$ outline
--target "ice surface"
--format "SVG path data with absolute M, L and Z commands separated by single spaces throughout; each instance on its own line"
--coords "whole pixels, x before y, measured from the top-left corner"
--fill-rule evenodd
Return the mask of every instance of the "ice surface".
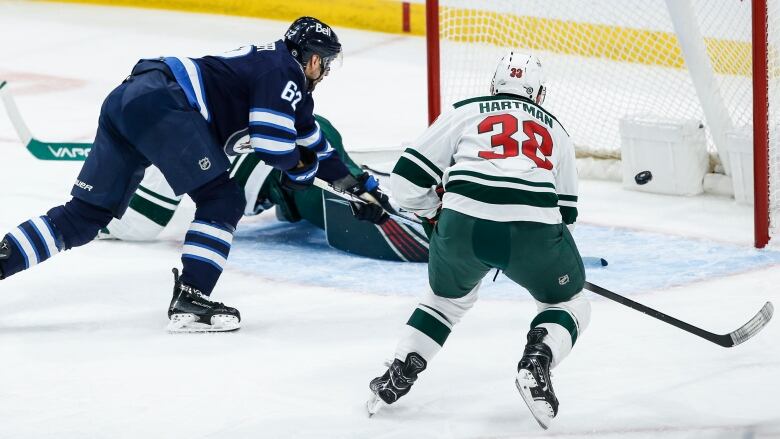
M 180 242 L 193 210 L 186 201 L 159 243 L 97 242 L 69 252 L 0 284 L 0 438 L 513 438 L 517 437 L 712 438 L 780 438 L 780 412 L 775 401 L 780 391 L 780 326 L 773 322 L 752 341 L 725 350 L 604 299 L 594 298 L 592 322 L 567 360 L 555 371 L 555 384 L 562 412 L 549 431 L 541 432 L 513 388 L 513 374 L 536 305 L 504 279 L 485 286 L 484 294 L 407 397 L 370 420 L 363 413 L 369 379 L 380 373 L 424 284 L 424 266 L 374 262 L 345 255 L 324 246 L 321 233 L 312 228 L 276 223 L 271 214 L 249 219 L 239 228 L 235 250 L 214 297 L 242 310 L 244 328 L 235 334 L 167 335 L 164 330 L 172 280 L 170 268 L 178 264 Z M 591 280 L 716 333 L 731 331 L 751 317 L 767 299 L 778 300 L 778 253 L 751 251 L 751 209 L 719 197 L 680 198 L 625 191 L 613 183 L 583 181 L 580 196 L 581 223 L 575 233 L 583 254 L 608 258 L 609 268 L 587 271 Z M 38 137 L 53 140 L 91 141 L 101 100 L 125 76 L 137 58 L 162 54 L 217 53 L 247 42 L 275 40 L 287 24 L 261 20 L 33 2 L 0 1 L 0 78 L 11 81 L 21 111 Z M 348 147 L 393 147 L 415 138 L 425 125 L 423 40 L 419 38 L 340 30 L 346 49 L 345 65 L 317 89 L 318 110 L 342 130 Z M 0 113 L 0 230 L 6 230 L 66 199 L 79 164 L 38 162 L 23 150 L 6 118 Z
M 738 245 L 611 227 L 580 225 L 574 233 L 583 256 L 602 257 L 610 263 L 606 268 L 587 266 L 587 276 L 590 281 L 624 294 L 634 294 L 657 290 L 770 267 L 780 264 L 780 251 L 760 251 Z M 383 295 L 407 295 L 418 296 L 427 286 L 427 265 L 371 260 L 355 256 L 330 248 L 326 242 L 325 233 L 304 221 L 294 224 L 277 222 L 272 215 L 266 214 L 263 219 L 243 225 L 236 235 L 229 263 L 275 281 L 289 281 Z M 527 292 L 504 276 L 499 276 L 494 284 L 491 280 L 495 272 L 491 272 L 480 291 L 483 298 L 531 300 Z M 305 265 L 305 276 L 298 270 L 290 267 L 290 261 L 300 261 L 308 259 L 327 262 Z

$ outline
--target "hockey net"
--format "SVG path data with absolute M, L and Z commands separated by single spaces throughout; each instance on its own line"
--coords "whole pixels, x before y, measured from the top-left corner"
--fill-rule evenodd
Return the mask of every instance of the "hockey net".
M 649 115 L 678 120 L 698 120 L 704 124 L 712 172 L 728 173 L 727 159 L 717 152 L 726 132 L 753 130 L 753 83 L 751 2 L 738 0 L 606 0 L 598 1 L 560 0 L 553 2 L 542 0 L 438 0 L 438 7 L 440 75 L 440 104 L 444 107 L 465 98 L 487 93 L 497 60 L 510 48 L 530 51 L 540 58 L 546 74 L 548 91 L 545 106 L 560 119 L 574 140 L 578 157 L 592 162 L 620 160 L 619 119 L 629 116 Z M 777 29 L 780 24 L 780 0 L 766 0 L 768 9 L 767 19 L 769 89 L 758 93 L 767 93 L 769 112 L 769 145 L 770 207 L 773 233 L 780 230 L 780 152 L 778 148 L 780 125 L 778 79 L 780 72 L 777 51 L 780 46 Z M 601 178 L 608 167 L 597 166 L 585 171 L 586 177 Z M 701 56 L 691 58 L 691 50 L 683 51 L 682 44 L 700 48 Z M 436 99 L 436 90 L 429 90 L 429 98 Z M 700 68 L 688 69 L 691 62 Z

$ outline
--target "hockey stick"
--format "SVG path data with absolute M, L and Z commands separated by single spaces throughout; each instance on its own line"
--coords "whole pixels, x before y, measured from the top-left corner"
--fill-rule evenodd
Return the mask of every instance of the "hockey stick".
M 5 81 L 0 81 L 0 99 L 3 103 L 6 111 L 20 139 L 29 152 L 39 159 L 44 160 L 79 161 L 85 160 L 89 153 L 92 147 L 92 143 L 52 142 L 44 142 L 34 138 L 30 130 L 25 123 L 8 88 L 8 83 Z
M 373 174 L 378 175 L 384 177 L 390 177 L 391 173 L 389 172 L 381 171 L 370 166 L 363 164 L 365 165 L 361 165 L 361 169 L 371 172 Z
M 675 318 L 656 310 L 589 282 L 585 282 L 585 289 L 629 307 L 690 333 L 698 336 L 723 347 L 733 347 L 746 341 L 758 333 L 766 326 L 773 316 L 773 306 L 771 302 L 766 302 L 756 315 L 743 325 L 730 333 L 721 335 L 712 333 Z
M 363 194 L 367 199 L 360 198 L 339 189 L 319 178 L 314 178 L 314 186 L 318 187 L 328 192 L 336 195 L 345 200 L 365 203 L 369 202 L 379 204 L 370 194 Z M 421 230 L 421 220 L 404 215 L 396 211 L 392 212 L 388 211 L 389 216 L 397 221 L 413 227 L 417 230 Z M 587 268 L 601 268 L 605 267 L 609 264 L 606 259 L 597 257 L 586 257 L 582 257 L 583 263 Z
M 358 197 L 352 194 L 339 189 L 319 178 L 315 177 L 313 185 L 321 189 L 331 193 L 349 201 L 353 201 L 363 203 L 372 203 L 380 205 L 380 203 L 374 197 L 367 193 L 365 193 Z M 416 227 L 421 227 L 421 221 L 416 218 L 410 217 L 396 211 L 387 211 L 388 215 L 395 220 L 402 223 Z
M 605 267 L 609 264 L 606 259 L 597 257 L 592 257 L 582 256 L 583 265 L 587 268 L 601 268 Z

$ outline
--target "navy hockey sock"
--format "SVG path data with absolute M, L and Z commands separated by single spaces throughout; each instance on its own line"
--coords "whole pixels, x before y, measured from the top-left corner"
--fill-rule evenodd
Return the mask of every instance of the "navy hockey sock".
M 200 290 L 203 294 L 208 295 L 212 292 L 220 276 L 227 261 L 232 242 L 233 232 L 226 227 L 215 223 L 210 223 L 205 221 L 195 220 L 191 225 L 186 235 L 182 256 L 183 269 L 181 278 L 181 282 Z
M 236 225 L 242 215 L 246 203 L 244 193 L 234 180 L 229 179 L 228 172 L 189 194 L 197 206 L 194 220 L 186 235 L 182 255 L 183 270 L 180 279 L 182 283 L 197 289 L 206 295 L 210 295 L 220 276 L 228 258 Z
M 48 216 L 42 216 L 26 221 L 5 235 L 0 245 L 0 278 L 5 278 L 31 267 L 48 259 L 63 250 L 62 240 Z

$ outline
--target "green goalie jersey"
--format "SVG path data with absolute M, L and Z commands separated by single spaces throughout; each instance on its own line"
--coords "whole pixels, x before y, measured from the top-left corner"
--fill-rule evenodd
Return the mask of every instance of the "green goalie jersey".
M 406 149 L 394 168 L 392 179 L 392 192 L 401 206 L 423 217 L 433 218 L 440 208 L 451 209 L 473 217 L 501 222 L 528 221 L 549 224 L 573 224 L 577 216 L 577 175 L 574 148 L 569 135 L 553 115 L 527 98 L 501 94 L 494 96 L 478 97 L 455 103 L 453 109 L 441 115 L 410 148 Z M 444 196 L 440 199 L 435 188 L 440 185 L 444 187 Z
M 304 218 L 323 228 L 321 205 L 319 201 L 319 191 L 291 191 L 284 189 L 280 186 L 281 171 L 264 164 L 256 154 L 245 154 L 237 157 L 232 163 L 230 170 L 230 177 L 235 180 L 244 191 L 247 202 L 244 213 L 247 216 L 255 215 L 274 206 L 278 208 L 280 215 L 287 221 L 294 222 Z M 345 151 L 341 135 L 329 121 L 321 116 L 315 115 L 316 122 L 329 145 L 341 159 L 353 175 L 357 176 L 363 172 L 361 168 L 351 160 Z M 310 205 L 315 206 L 316 212 L 308 212 L 304 207 Z

